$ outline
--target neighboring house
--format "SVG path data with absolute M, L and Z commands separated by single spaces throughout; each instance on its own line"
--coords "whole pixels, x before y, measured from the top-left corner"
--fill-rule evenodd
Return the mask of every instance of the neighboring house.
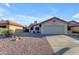
M 30 24 L 28 28 L 29 28 L 29 32 L 34 33 L 40 33 L 40 25 L 36 22 L 38 21 L 34 21 L 34 23 Z
M 68 33 L 67 28 L 68 30 L 68 22 L 65 21 L 56 17 L 52 17 L 54 18 L 51 18 L 47 20 L 40 23 L 34 25 L 33 23 L 32 26 L 29 28 L 32 28 L 32 31 L 36 33 L 47 34 L 67 34 Z
M 23 26 L 18 23 L 8 20 L 0 20 L 0 28 L 3 28 L 8 30 L 12 30 L 14 32 L 18 31 L 24 28 L 23 27 Z
M 26 26 L 23 27 L 23 32 L 29 32 L 29 28 Z
M 79 32 L 79 22 L 74 21 L 70 21 L 69 24 L 70 31 L 75 32 Z

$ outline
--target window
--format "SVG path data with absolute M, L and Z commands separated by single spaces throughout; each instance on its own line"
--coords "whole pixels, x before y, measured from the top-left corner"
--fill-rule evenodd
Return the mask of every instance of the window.
M 33 30 L 33 27 L 31 27 L 31 30 Z
M 39 26 L 41 27 L 41 23 Z
M 6 28 L 6 26 L 0 26 L 0 28 Z
M 69 26 L 68 28 L 68 31 L 71 30 Z
M 39 27 L 34 28 L 37 30 L 39 30 Z
M 26 32 L 29 32 L 29 29 L 25 29 L 22 31 Z

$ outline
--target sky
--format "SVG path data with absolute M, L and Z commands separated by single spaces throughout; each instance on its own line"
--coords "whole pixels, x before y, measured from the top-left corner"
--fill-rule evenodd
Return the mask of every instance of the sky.
M 57 17 L 65 20 L 66 21 L 71 21 L 72 20 L 79 21 L 79 3 L 0 3 L 0 20 L 3 20 L 1 19 L 6 20 L 10 20 L 15 21 L 25 26 L 26 24 L 27 26 L 35 21 L 39 22 L 38 23 L 46 20 L 53 17 Z

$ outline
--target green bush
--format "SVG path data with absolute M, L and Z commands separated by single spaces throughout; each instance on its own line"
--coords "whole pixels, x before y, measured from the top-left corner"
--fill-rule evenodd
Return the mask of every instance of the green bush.
M 6 29 L 8 28 L 0 28 L 0 36 L 5 35 L 7 37 L 12 36 L 13 35 L 13 31 L 11 30 Z
M 4 33 L 6 37 L 12 36 L 13 35 L 13 31 L 11 30 L 6 30 Z
M 5 28 L 4 30 L 4 28 L 0 28 L 0 35 L 4 35 Z
M 72 33 L 79 33 L 79 31 L 72 31 Z

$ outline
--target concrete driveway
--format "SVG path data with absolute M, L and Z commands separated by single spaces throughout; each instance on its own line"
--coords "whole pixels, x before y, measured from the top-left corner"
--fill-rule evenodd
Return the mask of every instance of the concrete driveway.
M 63 35 L 54 35 L 52 36 L 46 36 L 46 37 L 48 41 L 55 53 L 55 54 L 60 55 L 62 55 L 63 54 L 72 48 L 77 47 L 79 47 L 79 41 L 78 40 L 74 40 L 76 39 L 69 36 Z M 74 49 L 71 51 L 69 52 L 76 51 L 74 52 L 79 52 L 79 50 L 74 50 Z M 68 53 L 68 54 L 69 54 L 70 53 Z M 72 52 L 72 54 L 73 54 L 73 53 Z M 66 53 L 66 54 L 67 54 L 67 53 Z
M 79 40 L 79 36 L 69 36 L 77 40 Z
M 70 49 L 63 54 L 65 55 L 79 55 L 79 47 L 74 47 Z

